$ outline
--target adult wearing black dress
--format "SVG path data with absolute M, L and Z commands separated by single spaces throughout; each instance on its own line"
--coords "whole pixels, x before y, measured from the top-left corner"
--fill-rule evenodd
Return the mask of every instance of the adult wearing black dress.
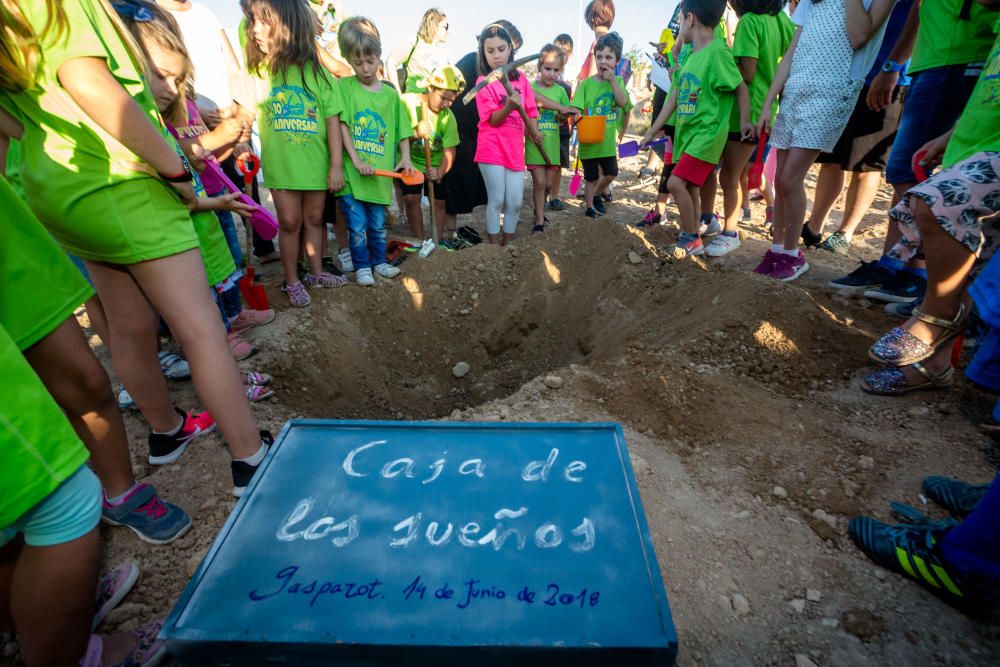
M 456 149 L 455 164 L 444 178 L 447 193 L 446 206 L 446 229 L 452 231 L 456 228 L 458 215 L 469 214 L 478 206 L 487 204 L 487 194 L 481 173 L 475 161 L 478 139 L 478 128 L 479 118 L 477 106 L 474 98 L 468 105 L 463 102 L 464 96 L 474 87 L 479 75 L 477 65 L 477 51 L 473 51 L 460 59 L 456 65 L 465 78 L 466 88 L 460 92 L 451 109 L 456 119 L 460 142 Z M 518 30 L 507 20 L 499 20 L 494 22 L 504 27 L 510 34 L 516 49 L 522 45 L 522 37 Z

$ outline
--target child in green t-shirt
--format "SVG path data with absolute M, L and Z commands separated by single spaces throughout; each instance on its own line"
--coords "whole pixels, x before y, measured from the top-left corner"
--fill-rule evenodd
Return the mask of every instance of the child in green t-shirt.
M 385 207 L 391 203 L 393 188 L 391 179 L 374 175 L 375 170 L 401 170 L 411 172 L 415 170 L 411 161 L 409 139 L 413 134 L 408 110 L 397 92 L 378 78 L 381 54 L 380 33 L 370 20 L 362 17 L 352 17 L 342 24 L 338 36 L 341 52 L 355 70 L 355 75 L 338 81 L 343 110 L 341 126 L 344 148 L 350 159 L 345 165 L 345 185 L 338 194 L 340 206 L 348 225 L 351 256 L 358 285 L 375 285 L 373 271 L 386 278 L 396 277 L 401 271 L 386 261 Z M 396 164 L 397 144 L 401 158 Z
M 579 116 L 581 111 L 569 105 L 569 98 L 564 88 L 558 84 L 566 59 L 566 54 L 562 49 L 552 44 L 547 44 L 542 48 L 538 64 L 538 78 L 532 85 L 539 112 L 538 127 L 543 139 L 542 146 L 547 156 L 554 162 L 547 166 L 536 144 L 525 142 L 525 163 L 532 175 L 535 224 L 532 233 L 544 231 L 544 212 L 547 195 L 555 202 L 559 200 L 561 167 L 556 158 L 560 153 L 560 129 L 566 116 Z
M 459 143 L 458 125 L 450 107 L 465 86 L 465 80 L 460 70 L 451 64 L 437 67 L 425 82 L 426 92 L 404 94 L 402 98 L 408 110 L 410 123 L 415 135 L 410 141 L 411 159 L 415 168 L 425 174 L 425 185 L 401 185 L 404 198 L 405 212 L 414 236 L 422 241 L 425 237 L 421 205 L 421 194 L 426 191 L 429 197 L 432 183 L 435 212 L 434 220 L 440 245 L 444 248 L 451 249 L 450 242 L 444 236 L 446 188 L 442 179 L 453 168 L 455 157 L 455 148 Z M 427 158 L 428 147 L 430 158 L 429 165 Z
M 631 110 L 632 105 L 622 79 L 614 74 L 616 66 L 622 56 L 623 40 L 616 32 L 610 32 L 598 39 L 595 46 L 597 73 L 581 82 L 573 96 L 572 105 L 590 116 L 606 116 L 605 135 L 601 142 L 594 144 L 580 144 L 579 155 L 584 168 L 586 216 L 596 218 L 606 213 L 603 201 L 597 195 L 606 191 L 618 174 L 617 151 L 619 131 L 623 129 L 621 118 Z
M 668 188 L 678 207 L 682 220 L 682 227 L 678 247 L 690 255 L 702 255 L 706 252 L 699 231 L 701 219 L 701 189 L 719 161 L 726 144 L 734 100 L 738 104 L 742 139 L 753 139 L 754 129 L 749 119 L 749 96 L 748 89 L 728 47 L 720 40 L 715 39 L 715 30 L 726 4 L 717 0 L 684 0 L 681 6 L 684 34 L 694 47 L 677 75 L 677 82 L 657 119 L 646 134 L 642 143 L 648 143 L 656 134 L 664 121 L 676 111 L 677 115 L 673 154 L 676 163 L 668 182 Z
M 325 232 L 323 213 L 327 190 L 340 190 L 344 181 L 339 120 L 341 106 L 334 79 L 320 63 L 314 45 L 314 35 L 301 27 L 313 25 L 314 16 L 305 4 L 286 5 L 282 0 L 252 0 L 244 4 L 254 38 L 246 43 L 248 70 L 265 80 L 256 99 L 261 140 L 261 158 L 266 184 L 271 190 L 280 223 L 279 242 L 285 283 L 282 287 L 294 307 L 308 306 L 311 300 L 306 288 L 334 287 L 343 284 L 341 278 L 322 269 L 322 248 Z M 297 263 L 302 233 L 305 238 L 304 249 L 309 272 L 303 285 L 298 276 Z

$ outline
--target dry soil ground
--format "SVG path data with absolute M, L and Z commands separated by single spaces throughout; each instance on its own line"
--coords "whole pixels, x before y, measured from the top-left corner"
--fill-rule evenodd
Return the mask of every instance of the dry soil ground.
M 927 474 L 946 474 L 976 481 L 990 480 L 999 459 L 997 449 L 973 426 L 988 415 L 993 399 L 963 381 L 951 391 L 893 399 L 869 397 L 856 388 L 870 342 L 896 323 L 875 304 L 836 295 L 825 283 L 878 253 L 888 200 L 882 192 L 848 259 L 810 250 L 811 270 L 796 283 L 782 284 L 749 273 L 765 249 L 762 206 L 757 203 L 741 249 L 723 259 L 675 261 L 666 249 L 676 236 L 674 220 L 647 233 L 632 228 L 652 200 L 654 187 L 630 189 L 639 163 L 626 160 L 609 215 L 597 221 L 584 218 L 576 200 L 565 213 L 548 213 L 551 223 L 543 236 L 522 234 L 511 248 L 486 246 L 406 260 L 397 280 L 314 292 L 311 308 L 286 309 L 275 265 L 266 266 L 265 281 L 280 315 L 274 323 L 246 335 L 263 350 L 242 366 L 274 374 L 276 398 L 253 407 L 262 426 L 277 432 L 290 417 L 463 420 L 618 421 L 624 427 L 680 638 L 680 665 L 826 665 L 995 665 L 1000 659 L 999 626 L 966 618 L 916 586 L 874 566 L 853 547 L 844 529 L 848 518 L 861 512 L 887 518 L 890 499 L 920 505 L 919 482 Z M 109 630 L 167 614 L 232 508 L 228 456 L 217 433 L 202 440 L 176 465 L 154 469 L 145 464 L 145 425 L 136 413 L 128 413 L 134 466 L 163 496 L 188 508 L 196 525 L 172 547 L 148 547 L 124 529 L 104 529 L 107 565 L 135 560 L 143 571 L 137 587 L 105 624 Z M 198 405 L 189 383 L 177 383 L 177 399 L 185 408 Z M 451 369 L 460 360 L 472 366 L 469 375 L 456 380 Z M 550 374 L 562 379 L 556 390 L 543 381 Z M 481 210 L 471 224 L 481 227 Z

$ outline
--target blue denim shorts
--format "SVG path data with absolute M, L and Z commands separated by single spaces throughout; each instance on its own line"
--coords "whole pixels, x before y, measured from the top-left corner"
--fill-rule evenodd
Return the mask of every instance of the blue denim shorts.
M 982 64 L 947 66 L 929 69 L 914 74 L 905 100 L 899 126 L 885 171 L 886 181 L 893 185 L 917 182 L 912 167 L 912 158 L 926 143 L 940 136 L 952 128 L 963 111 L 982 70 Z
M 52 546 L 69 542 L 84 536 L 96 527 L 101 517 L 102 495 L 100 482 L 87 466 L 83 465 L 50 494 L 21 516 L 10 526 L 0 529 L 0 548 L 14 539 L 18 533 L 23 533 L 26 544 L 37 547 Z

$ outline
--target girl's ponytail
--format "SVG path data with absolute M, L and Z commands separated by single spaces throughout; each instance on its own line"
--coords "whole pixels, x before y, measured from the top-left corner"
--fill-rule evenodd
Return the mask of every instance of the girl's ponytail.
M 38 70 L 42 54 L 40 46 L 41 40 L 54 30 L 53 38 L 57 40 L 63 36 L 68 26 L 67 18 L 59 2 L 55 0 L 45 0 L 47 15 L 46 22 L 40 33 L 36 34 L 33 27 L 27 19 L 16 0 L 0 0 L 0 90 L 18 92 L 32 88 L 36 81 L 35 74 Z

